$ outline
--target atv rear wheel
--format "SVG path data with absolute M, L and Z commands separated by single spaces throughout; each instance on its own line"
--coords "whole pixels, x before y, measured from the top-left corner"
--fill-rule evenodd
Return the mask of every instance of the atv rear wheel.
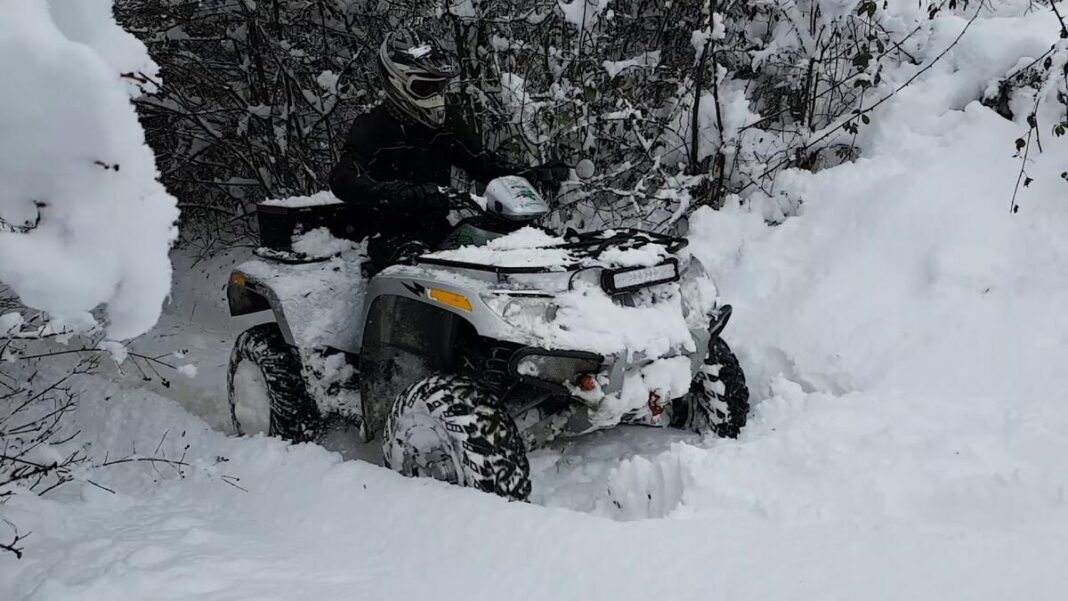
M 386 465 L 407 476 L 424 476 L 493 493 L 514 500 L 526 500 L 531 490 L 526 450 L 512 417 L 505 411 L 494 394 L 470 378 L 457 376 L 435 375 L 416 382 L 398 395 L 386 420 L 382 438 L 383 453 Z
M 724 340 L 717 337 L 709 344 L 709 352 L 704 364 L 692 381 L 688 394 L 673 403 L 672 425 L 684 429 L 691 429 L 700 433 L 711 432 L 721 437 L 736 438 L 746 423 L 749 410 L 749 394 L 744 375 L 737 358 Z
M 235 342 L 230 359 L 228 373 L 228 393 L 231 417 L 236 432 L 240 435 L 263 433 L 295 441 L 304 441 L 313 438 L 319 421 L 318 410 L 308 393 L 302 375 L 301 362 L 295 350 L 286 344 L 277 325 L 269 323 L 255 326 L 241 333 Z

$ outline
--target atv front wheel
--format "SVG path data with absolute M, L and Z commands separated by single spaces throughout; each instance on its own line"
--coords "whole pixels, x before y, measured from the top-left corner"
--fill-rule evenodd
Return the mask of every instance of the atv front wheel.
M 693 430 L 700 433 L 711 432 L 721 437 L 736 438 L 746 423 L 749 410 L 749 394 L 744 375 L 737 358 L 726 343 L 718 337 L 709 344 L 708 356 L 692 382 L 688 394 L 673 403 L 672 426 Z
M 526 500 L 531 490 L 526 450 L 513 420 L 500 404 L 495 395 L 470 378 L 456 376 L 434 375 L 414 383 L 398 395 L 386 420 L 382 438 L 383 455 L 387 466 L 407 476 L 428 477 L 493 493 L 514 500 Z
M 277 325 L 272 322 L 255 326 L 241 333 L 235 342 L 230 358 L 228 372 L 228 393 L 231 417 L 236 432 L 240 435 L 262 433 L 296 441 L 304 441 L 312 438 L 319 420 L 316 405 L 308 394 L 302 375 L 301 363 L 296 351 L 286 344 Z

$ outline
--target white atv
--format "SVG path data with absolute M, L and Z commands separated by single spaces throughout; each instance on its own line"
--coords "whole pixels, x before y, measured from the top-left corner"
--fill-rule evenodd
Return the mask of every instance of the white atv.
M 364 257 L 357 245 L 343 240 L 346 208 L 328 194 L 260 205 L 261 257 L 233 270 L 227 291 L 232 315 L 271 310 L 275 321 L 246 330 L 236 341 L 230 361 L 228 388 L 234 426 L 239 433 L 263 432 L 295 440 L 316 440 L 337 424 L 346 424 L 365 442 L 380 436 L 385 465 L 407 475 L 431 477 L 516 499 L 526 499 L 531 489 L 526 452 L 553 440 L 625 423 L 680 427 L 734 438 L 744 426 L 750 404 L 740 364 L 720 335 L 732 312 L 729 305 L 718 305 L 715 288 L 698 261 L 685 251 L 686 239 L 630 229 L 554 236 L 531 225 L 549 211 L 546 203 L 526 180 L 513 176 L 491 181 L 484 197 L 468 204 L 477 214 L 459 222 L 440 250 L 388 268 L 368 280 L 360 272 Z

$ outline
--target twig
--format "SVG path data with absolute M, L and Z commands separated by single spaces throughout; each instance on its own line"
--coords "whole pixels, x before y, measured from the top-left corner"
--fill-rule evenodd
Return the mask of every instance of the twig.
M 23 556 L 23 549 L 17 545 L 32 533 L 20 534 L 16 526 L 5 518 L 3 521 L 12 529 L 14 535 L 10 543 L 0 543 L 0 550 L 6 551 L 12 553 L 16 556 L 16 559 L 21 559 Z

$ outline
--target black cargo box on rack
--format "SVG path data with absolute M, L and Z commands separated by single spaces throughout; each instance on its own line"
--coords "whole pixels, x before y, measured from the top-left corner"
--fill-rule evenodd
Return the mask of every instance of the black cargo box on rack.
M 335 199 L 324 200 L 320 197 L 288 199 L 284 201 L 265 201 L 258 204 L 256 209 L 261 246 L 280 251 L 291 251 L 293 237 L 321 227 L 327 227 L 335 237 L 358 241 L 364 236 L 360 233 L 359 223 L 351 207 Z

